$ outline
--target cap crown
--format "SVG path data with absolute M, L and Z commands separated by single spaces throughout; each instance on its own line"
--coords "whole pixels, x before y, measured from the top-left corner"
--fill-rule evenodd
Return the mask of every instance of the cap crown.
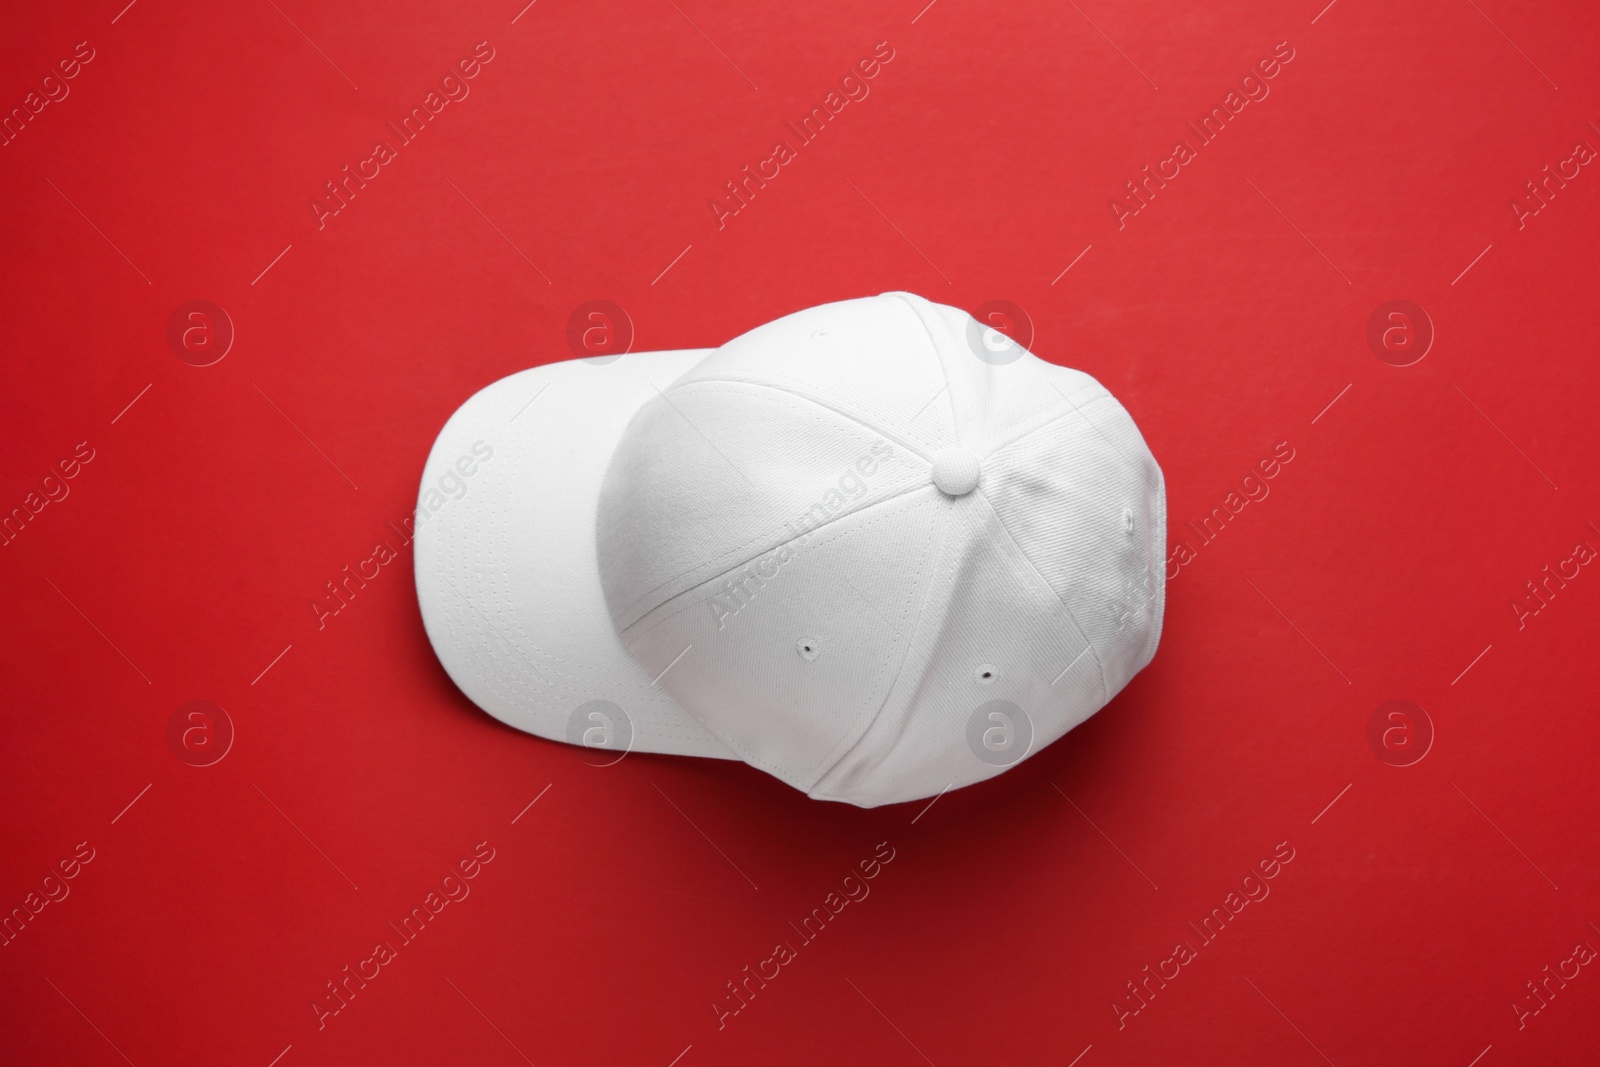
M 624 646 L 685 709 L 744 759 L 814 796 L 870 806 L 922 797 L 989 777 L 1065 733 L 1110 700 L 1155 654 L 1164 606 L 1165 495 L 1162 473 L 1126 410 L 1090 375 L 1049 364 L 1020 349 L 996 360 L 970 315 L 908 294 L 889 294 L 810 308 L 756 328 L 718 349 L 638 411 L 623 437 L 602 484 L 596 544 L 606 602 Z

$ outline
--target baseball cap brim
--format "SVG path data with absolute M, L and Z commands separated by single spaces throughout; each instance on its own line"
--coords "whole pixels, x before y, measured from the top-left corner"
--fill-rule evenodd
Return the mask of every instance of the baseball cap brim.
M 598 573 L 594 516 L 611 456 L 635 412 L 712 351 L 697 349 L 626 354 L 608 361 L 574 360 L 537 367 L 506 377 L 478 392 L 453 414 L 434 443 L 423 474 L 415 522 L 415 579 L 424 626 L 437 656 L 454 682 L 475 704 L 506 724 L 541 737 L 599 748 L 734 759 L 738 758 L 657 685 L 620 642 L 609 613 Z

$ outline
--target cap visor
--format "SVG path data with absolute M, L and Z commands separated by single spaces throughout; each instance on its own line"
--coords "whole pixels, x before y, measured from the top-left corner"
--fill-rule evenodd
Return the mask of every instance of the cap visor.
M 623 646 L 615 631 L 602 591 L 596 555 L 595 519 L 601 484 L 614 451 L 634 413 L 713 350 L 701 349 L 626 354 L 608 363 L 574 360 L 529 369 L 491 384 L 459 407 L 439 434 L 424 469 L 415 521 L 415 574 L 422 619 L 436 655 L 459 688 L 478 706 L 520 731 L 589 747 L 733 759 L 738 758 L 660 688 Z

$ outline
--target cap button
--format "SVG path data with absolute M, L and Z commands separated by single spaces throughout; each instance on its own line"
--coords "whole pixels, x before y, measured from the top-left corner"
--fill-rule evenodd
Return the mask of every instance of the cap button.
M 932 483 L 943 493 L 956 498 L 971 492 L 979 483 L 981 471 L 978 458 L 967 449 L 953 448 L 940 451 L 932 459 Z

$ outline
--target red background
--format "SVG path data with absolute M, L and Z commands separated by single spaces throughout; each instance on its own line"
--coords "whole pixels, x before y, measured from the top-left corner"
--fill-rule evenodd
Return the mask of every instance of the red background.
M 0 46 L 0 106 L 9 111 L 81 40 L 96 56 L 0 153 L 5 312 L 0 510 L 19 508 L 80 441 L 95 457 L 0 550 L 4 732 L 0 908 L 15 909 L 84 840 L 95 858 L 0 951 L 0 1059 L 9 1064 L 668 1063 L 1531 1064 L 1594 1062 L 1600 975 L 1585 967 L 1520 1027 L 1513 1003 L 1582 941 L 1600 947 L 1593 689 L 1600 581 L 1586 566 L 1520 628 L 1511 601 L 1583 541 L 1600 548 L 1594 353 L 1600 178 L 1587 166 L 1520 228 L 1510 201 L 1581 141 L 1600 146 L 1600 14 L 1590 5 L 1494 1 L 1172 4 L 735 4 L 704 0 L 322 6 L 291 0 L 230 6 L 115 0 L 84 5 L 10 5 Z M 1041 357 L 1089 370 L 1125 402 L 1166 472 L 1174 544 L 1282 441 L 1296 457 L 1169 585 L 1165 635 L 1155 660 L 1106 711 L 1009 774 L 935 802 L 868 811 L 816 802 L 743 765 L 634 755 L 602 770 L 578 750 L 512 732 L 469 705 L 429 652 L 400 538 L 432 437 L 461 400 L 503 374 L 565 357 L 568 315 L 597 297 L 627 309 L 639 349 L 712 345 L 797 308 L 896 288 L 969 309 L 1002 298 L 1027 310 Z M 707 203 L 883 40 L 895 51 L 870 88 L 720 230 Z M 1107 202 L 1283 40 L 1296 56 L 1220 136 L 1120 229 Z M 495 50 L 470 87 L 321 229 L 308 203 L 483 39 Z M 310 1003 L 482 840 L 496 851 L 470 889 L 321 1029 Z M 823 933 L 719 1031 L 714 1001 L 885 840 L 896 857 Z M 1112 1004 L 1283 841 L 1295 858 L 1194 962 L 1121 1026 Z M 179 360 L 165 338 L 173 310 L 196 298 L 221 304 L 237 332 L 226 358 L 203 369 Z M 1391 366 L 1365 340 L 1373 309 L 1399 298 L 1422 306 L 1438 335 L 1420 363 Z M 167 721 L 191 699 L 221 704 L 237 733 L 223 761 L 191 767 L 168 745 Z M 1397 698 L 1420 704 L 1436 736 L 1424 759 L 1403 768 L 1366 732 L 1375 708 Z M 320 630 L 310 603 L 383 540 L 402 554 Z

